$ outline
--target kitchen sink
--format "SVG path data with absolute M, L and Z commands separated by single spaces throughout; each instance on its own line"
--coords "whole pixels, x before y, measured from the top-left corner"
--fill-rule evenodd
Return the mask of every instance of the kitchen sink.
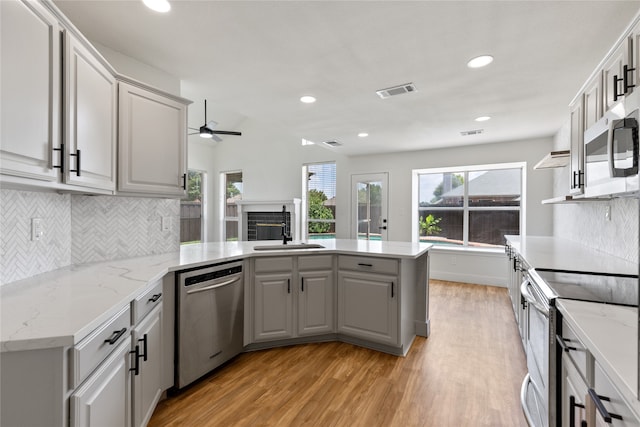
M 267 245 L 256 246 L 252 249 L 259 251 L 280 250 L 308 249 L 313 249 L 324 248 L 324 246 L 319 244 L 313 244 L 301 243 L 299 244 L 289 244 L 283 245 L 285 244 Z

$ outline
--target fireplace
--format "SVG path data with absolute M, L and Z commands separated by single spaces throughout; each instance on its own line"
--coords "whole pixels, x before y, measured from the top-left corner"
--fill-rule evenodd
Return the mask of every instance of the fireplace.
M 244 200 L 236 202 L 238 206 L 238 216 L 240 219 L 240 226 L 238 232 L 239 240 L 249 241 L 260 240 L 282 240 L 282 223 L 283 215 L 282 210 L 284 205 L 286 212 L 285 219 L 288 232 L 295 242 L 301 240 L 301 232 L 299 223 L 300 219 L 300 199 L 292 199 L 290 200 L 260 201 Z

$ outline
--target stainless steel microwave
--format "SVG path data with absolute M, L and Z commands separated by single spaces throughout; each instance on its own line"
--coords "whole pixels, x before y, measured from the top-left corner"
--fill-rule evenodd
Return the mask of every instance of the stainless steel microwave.
M 606 115 L 585 132 L 584 138 L 585 148 L 584 152 L 585 160 L 585 197 L 622 196 L 634 195 L 639 189 L 638 171 L 639 151 L 638 131 L 639 113 L 638 108 L 625 116 L 622 108 L 615 108 L 604 114 Z

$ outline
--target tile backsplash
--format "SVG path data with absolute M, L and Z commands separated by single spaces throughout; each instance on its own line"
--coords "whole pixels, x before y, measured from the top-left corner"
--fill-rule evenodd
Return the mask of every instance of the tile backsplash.
M 8 283 L 73 264 L 101 261 L 169 252 L 179 250 L 180 200 L 107 196 L 89 196 L 1 189 L 0 194 L 0 284 Z M 31 218 L 41 218 L 45 235 L 38 241 L 31 241 Z M 162 230 L 162 217 L 169 228 Z

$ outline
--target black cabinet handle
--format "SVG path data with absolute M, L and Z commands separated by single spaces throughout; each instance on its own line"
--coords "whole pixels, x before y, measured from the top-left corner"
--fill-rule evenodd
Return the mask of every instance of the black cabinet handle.
M 304 292 L 304 278 L 301 278 L 301 291 Z
M 122 335 L 127 331 L 127 327 L 123 327 L 122 329 L 118 331 L 114 331 L 111 337 L 111 338 L 105 340 L 103 341 L 110 344 L 108 345 L 112 345 L 115 344 Z
M 572 184 L 571 188 L 573 189 L 577 188 L 576 179 L 577 175 L 577 171 L 573 171 Z
M 76 157 L 76 169 L 70 169 L 69 172 L 75 172 L 77 177 L 81 176 L 81 151 L 82 150 L 78 149 L 75 154 L 71 153 L 68 155 Z
M 391 282 L 391 298 L 394 298 L 394 282 Z
M 628 93 L 629 89 L 636 87 L 635 86 L 635 85 L 629 82 L 629 73 L 635 71 L 635 68 L 629 68 L 628 65 L 624 65 L 623 68 L 623 89 L 625 94 Z
M 143 342 L 143 354 L 140 356 L 143 357 L 144 362 L 145 361 L 147 361 L 148 354 L 147 345 L 147 334 L 144 334 L 143 338 L 142 339 L 138 339 L 139 342 Z
M 291 293 L 290 280 L 289 278 L 287 281 L 288 285 L 287 286 L 287 292 L 290 293 Z
M 618 100 L 618 97 L 624 96 L 624 92 L 620 93 L 618 93 L 618 83 L 624 81 L 624 78 L 618 78 L 618 75 L 614 75 L 613 78 L 613 100 L 614 102 Z
M 56 166 L 56 165 L 51 166 L 54 168 L 60 169 L 63 174 L 64 172 L 64 147 L 65 147 L 64 143 L 60 143 L 60 148 L 53 148 L 53 151 L 58 151 L 60 152 L 60 156 L 59 161 L 60 159 L 60 165 Z
M 576 351 L 579 350 L 575 347 L 571 346 L 567 346 L 566 342 L 570 342 L 572 340 L 564 338 L 558 335 L 559 336 L 556 336 L 558 344 L 564 352 Z
M 187 175 L 188 174 L 184 173 L 182 179 L 183 177 L 183 184 L 182 188 L 185 190 L 187 190 Z
M 154 294 L 150 299 L 149 297 L 148 302 L 155 302 L 159 300 L 161 298 L 162 294 L 163 293 L 157 293 L 159 294 Z
M 575 409 L 576 407 L 581 408 L 585 408 L 585 406 L 581 404 L 577 403 L 575 397 L 571 394 L 569 401 L 570 399 L 569 418 L 569 425 L 571 426 L 575 426 Z
M 358 266 L 365 267 L 373 267 L 373 265 L 372 264 L 364 263 L 358 263 Z
M 583 188 L 584 186 L 584 172 L 579 170 L 578 173 L 578 188 Z
M 612 421 L 612 419 L 616 419 L 620 420 L 624 419 L 620 415 L 612 413 L 609 413 L 602 402 L 603 401 L 610 401 L 610 398 L 603 396 L 598 395 L 594 389 L 588 388 L 588 393 L 596 408 L 605 422 L 610 424 Z
M 134 351 L 130 351 L 129 353 L 134 355 L 134 359 L 133 364 L 134 362 L 134 367 L 129 369 L 129 371 L 133 371 L 135 376 L 139 375 L 140 364 L 139 360 L 142 355 L 140 355 L 140 346 L 136 345 Z

